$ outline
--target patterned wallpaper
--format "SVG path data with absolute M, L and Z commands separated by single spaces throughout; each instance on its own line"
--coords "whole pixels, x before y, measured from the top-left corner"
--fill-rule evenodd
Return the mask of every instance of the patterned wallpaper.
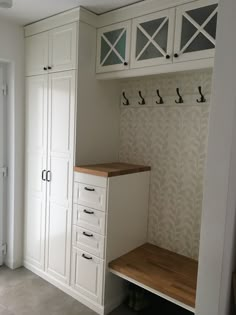
M 124 90 L 130 102 L 130 106 L 123 106 L 123 98 L 121 98 L 120 160 L 119 161 L 144 164 L 152 166 L 151 177 L 148 237 L 151 243 L 195 259 L 198 258 L 203 190 L 204 165 L 206 157 L 206 150 L 208 130 L 209 108 L 212 72 L 211 70 L 203 70 L 164 75 L 147 78 L 126 80 L 121 82 L 121 92 Z M 207 103 L 197 103 L 195 99 L 199 98 L 198 86 L 201 86 L 207 100 Z M 175 104 L 177 98 L 176 90 L 177 86 L 184 97 L 184 104 Z M 159 89 L 165 103 L 161 105 L 156 104 L 157 97 L 155 89 Z M 147 105 L 139 105 L 138 91 L 141 90 Z

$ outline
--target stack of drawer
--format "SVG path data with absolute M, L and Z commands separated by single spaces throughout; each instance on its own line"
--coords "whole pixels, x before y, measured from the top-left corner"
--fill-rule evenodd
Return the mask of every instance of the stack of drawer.
M 104 267 L 106 232 L 106 212 L 107 204 L 106 200 L 107 192 L 107 178 L 84 174 L 75 172 L 74 179 L 74 194 L 73 217 L 72 242 L 73 251 L 72 254 L 72 275 L 71 283 L 74 289 L 88 298 L 100 304 L 102 304 Z

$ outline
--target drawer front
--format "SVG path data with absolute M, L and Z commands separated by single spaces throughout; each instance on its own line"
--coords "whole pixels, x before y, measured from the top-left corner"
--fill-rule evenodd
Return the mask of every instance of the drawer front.
M 104 266 L 104 262 L 100 259 L 79 249 L 73 249 L 72 258 L 72 264 L 71 283 L 73 288 L 80 293 L 92 300 L 102 305 L 103 296 L 102 298 L 103 287 L 104 285 L 103 280 Z
M 74 187 L 74 202 L 78 204 L 103 211 L 107 210 L 106 209 L 106 190 L 107 189 L 96 186 L 80 183 L 75 182 Z
M 73 224 L 89 230 L 93 232 L 98 233 L 102 235 L 106 235 L 105 227 L 106 217 L 105 213 L 98 210 L 93 209 L 83 206 L 75 204 L 74 203 L 73 210 Z
M 72 239 L 73 245 L 74 246 L 94 255 L 101 258 L 104 258 L 104 247 L 105 239 L 104 237 L 100 235 L 85 229 L 75 226 L 73 226 L 73 235 Z
M 78 172 L 74 172 L 74 181 L 76 182 L 85 183 L 89 185 L 94 185 L 100 187 L 106 188 L 107 187 L 107 183 L 108 179 L 105 177 L 98 176 L 82 173 Z

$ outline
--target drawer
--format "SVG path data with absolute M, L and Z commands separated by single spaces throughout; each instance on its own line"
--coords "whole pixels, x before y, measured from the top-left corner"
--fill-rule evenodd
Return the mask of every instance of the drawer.
M 74 181 L 77 182 L 84 183 L 89 185 L 93 185 L 105 188 L 107 187 L 107 183 L 108 179 L 105 177 L 98 176 L 82 173 L 78 172 L 74 172 Z
M 80 293 L 90 299 L 102 305 L 102 299 L 103 301 L 102 295 L 104 283 L 103 279 L 104 269 L 104 261 L 94 256 L 79 249 L 73 248 L 72 257 L 72 265 L 71 280 L 71 284 L 74 290 Z
M 107 189 L 96 186 L 80 183 L 75 182 L 74 185 L 74 202 L 78 204 L 103 211 L 107 210 L 106 209 L 106 190 Z
M 106 216 L 104 212 L 86 207 L 80 205 L 74 204 L 73 209 L 73 224 L 89 230 L 93 232 L 98 233 L 104 235 L 106 234 L 105 228 L 106 226 Z
M 73 231 L 72 242 L 73 246 L 77 247 L 88 252 L 89 253 L 101 258 L 104 258 L 105 237 L 85 229 L 75 226 L 73 226 Z

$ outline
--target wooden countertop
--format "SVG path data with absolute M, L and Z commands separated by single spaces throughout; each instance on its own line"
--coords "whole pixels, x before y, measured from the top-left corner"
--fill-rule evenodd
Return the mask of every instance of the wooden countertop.
M 110 177 L 123 175 L 142 172 L 149 171 L 152 169 L 148 166 L 136 165 L 124 163 L 120 163 L 116 162 L 117 163 L 112 163 L 100 164 L 92 165 L 78 166 L 74 167 L 74 171 L 98 176 L 106 177 Z
M 197 277 L 198 265 L 197 261 L 147 243 L 123 256 L 109 263 L 109 267 L 111 272 L 150 291 L 155 294 L 164 298 L 191 311 L 194 311 L 196 294 Z

